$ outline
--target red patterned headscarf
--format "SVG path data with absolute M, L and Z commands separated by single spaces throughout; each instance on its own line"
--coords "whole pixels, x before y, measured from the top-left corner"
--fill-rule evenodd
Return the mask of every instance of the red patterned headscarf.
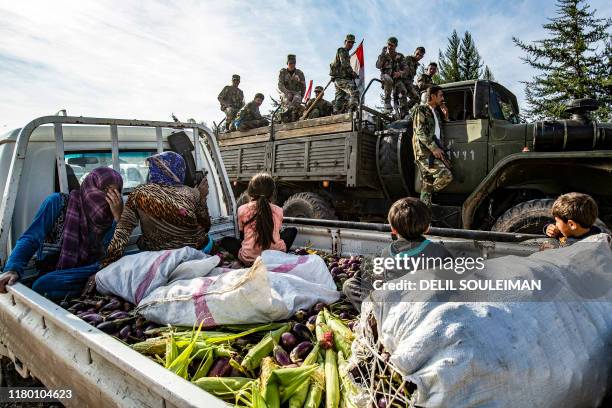
M 106 199 L 106 193 L 104 189 L 113 184 L 117 185 L 121 191 L 123 181 L 121 175 L 110 167 L 100 167 L 95 169 L 86 176 L 79 189 L 71 191 L 68 201 L 62 237 L 61 250 L 59 260 L 56 266 L 57 269 L 67 269 L 95 262 L 94 257 L 99 255 L 100 242 L 104 234 L 112 224 L 113 216 Z M 95 242 L 90 242 L 90 236 L 96 238 Z

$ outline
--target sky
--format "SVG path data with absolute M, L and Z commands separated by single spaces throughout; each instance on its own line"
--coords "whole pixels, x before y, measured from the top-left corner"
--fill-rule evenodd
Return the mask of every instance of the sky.
M 443 0 L 415 1 L 388 0 L 330 1 L 196 1 L 56 0 L 52 1 L 0 0 L 0 133 L 23 126 L 34 118 L 66 109 L 69 115 L 160 120 L 170 120 L 171 112 L 184 121 L 191 118 L 211 124 L 224 118 L 216 98 L 223 86 L 229 84 L 232 74 L 237 73 L 242 77 L 241 87 L 248 102 L 257 91 L 267 96 L 261 112 L 269 111 L 270 96 L 278 98 L 276 86 L 279 69 L 285 67 L 287 54 L 297 54 L 297 65 L 315 85 L 328 83 L 329 64 L 347 33 L 355 34 L 358 42 L 364 40 L 366 81 L 379 75 L 374 62 L 389 35 L 399 38 L 398 51 L 411 54 L 416 46 L 425 46 L 427 53 L 423 62 L 438 61 L 438 49 L 444 49 L 453 30 L 471 32 L 485 64 L 489 66 L 497 80 L 517 95 L 520 107 L 524 107 L 524 87 L 520 82 L 531 78 L 535 72 L 520 60 L 522 53 L 512 42 L 513 35 L 526 42 L 545 38 L 542 24 L 555 14 L 555 1 Z M 612 17 L 612 1 L 590 0 L 599 17 Z M 378 93 L 373 90 L 365 101 L 371 105 L 378 104 Z M 326 93 L 326 99 L 333 99 L 333 84 Z

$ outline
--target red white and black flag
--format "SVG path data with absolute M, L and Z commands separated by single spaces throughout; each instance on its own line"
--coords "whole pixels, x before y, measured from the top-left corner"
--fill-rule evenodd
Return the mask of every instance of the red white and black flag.
M 362 40 L 356 50 L 352 54 L 350 60 L 354 72 L 358 74 L 358 78 L 355 79 L 356 84 L 361 93 L 365 92 L 364 91 L 365 85 L 365 73 L 364 66 L 365 68 L 364 59 L 363 40 Z
M 313 80 L 310 80 L 309 83 L 308 87 L 304 96 L 303 101 L 304 103 L 308 101 L 310 98 L 312 90 Z

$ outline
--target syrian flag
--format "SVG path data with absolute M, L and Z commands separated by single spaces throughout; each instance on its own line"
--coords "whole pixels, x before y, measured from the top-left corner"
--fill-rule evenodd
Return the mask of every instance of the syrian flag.
M 356 84 L 361 94 L 364 92 L 365 84 L 365 75 L 364 66 L 365 68 L 364 60 L 363 39 L 357 48 L 350 58 L 350 62 L 353 69 L 356 74 L 358 74 L 358 78 L 355 79 Z
M 304 96 L 303 101 L 304 103 L 308 101 L 310 98 L 312 90 L 313 80 L 310 80 L 309 83 L 307 90 Z

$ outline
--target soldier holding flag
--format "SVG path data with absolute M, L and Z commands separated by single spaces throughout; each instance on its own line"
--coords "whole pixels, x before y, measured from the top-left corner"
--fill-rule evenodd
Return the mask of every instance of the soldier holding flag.
M 330 66 L 330 75 L 335 84 L 336 90 L 333 105 L 334 114 L 344 113 L 350 110 L 356 109 L 359 101 L 360 94 L 355 81 L 358 76 L 351 66 L 351 57 L 349 53 L 355 42 L 355 36 L 351 34 L 347 34 L 345 39 L 343 47 L 338 48 L 336 55 Z

